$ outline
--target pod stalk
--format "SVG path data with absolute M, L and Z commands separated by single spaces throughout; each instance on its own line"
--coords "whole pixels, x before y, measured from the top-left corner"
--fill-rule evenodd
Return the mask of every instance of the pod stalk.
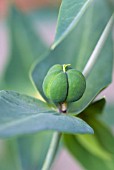
M 65 73 L 67 71 L 67 67 L 71 65 L 72 64 L 63 64 L 63 72 Z

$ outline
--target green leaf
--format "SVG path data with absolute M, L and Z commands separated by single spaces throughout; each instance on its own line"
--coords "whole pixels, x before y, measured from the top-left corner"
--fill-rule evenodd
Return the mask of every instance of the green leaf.
M 1 115 L 0 124 L 0 136 L 3 137 L 7 137 L 16 135 L 20 135 L 30 133 L 34 133 L 39 131 L 48 130 L 53 130 L 68 133 L 93 133 L 93 131 L 90 126 L 87 125 L 84 121 L 79 118 L 74 117 L 63 114 L 61 114 L 53 110 L 45 103 L 36 99 L 32 98 L 28 96 L 20 95 L 18 93 L 5 91 L 1 91 L 0 94 L 0 117 Z
M 114 116 L 113 111 L 114 113 L 114 107 L 113 103 L 108 103 L 110 104 L 107 104 L 103 112 L 102 117 L 100 117 L 101 120 L 105 122 L 108 126 L 113 128 L 114 126 Z
M 46 46 L 43 42 L 40 37 L 40 35 L 37 35 L 36 31 L 33 26 L 32 24 L 33 24 L 29 16 L 28 16 L 20 11 L 14 6 L 12 6 L 11 11 L 10 17 L 11 27 L 12 25 L 11 30 L 13 31 L 12 35 L 13 34 L 16 41 L 16 43 L 20 52 L 20 57 L 21 57 L 23 62 L 27 69 L 34 60 L 35 59 L 40 58 L 42 53 L 45 49 L 46 51 Z
M 98 139 L 99 141 L 106 150 L 114 154 L 113 143 L 114 145 L 114 137 L 112 133 L 110 128 L 109 128 L 101 121 L 99 119 L 98 113 L 102 112 L 103 114 L 103 109 L 104 103 L 103 105 L 103 100 L 102 98 L 101 107 L 99 107 L 99 103 L 100 101 L 92 104 L 93 105 L 91 105 L 81 113 L 79 115 L 80 119 L 81 118 L 89 124 L 95 131 L 95 135 Z M 95 109 L 96 108 L 98 109 Z
M 82 116 L 83 118 L 83 114 L 92 118 L 97 117 L 99 117 L 100 114 L 100 117 L 102 112 L 102 116 L 104 111 L 104 110 L 106 106 L 106 99 L 104 97 L 102 98 L 101 99 L 94 102 L 87 107 L 84 111 L 84 112 L 81 113 L 77 116 L 81 117 Z
M 46 46 L 45 45 L 42 41 L 40 37 L 41 36 L 38 36 L 33 27 L 30 17 L 25 15 L 25 14 L 18 10 L 15 6 L 11 6 L 10 12 L 8 18 L 8 27 L 10 35 L 10 44 L 11 50 L 9 54 L 9 62 L 5 71 L 5 73 L 3 79 L 5 83 L 5 86 L 2 86 L 2 89 L 8 89 L 12 90 L 12 89 L 17 91 L 20 92 L 24 91 L 27 94 L 35 94 L 35 92 L 29 77 L 29 71 L 30 67 L 34 60 L 39 58 L 40 59 L 42 53 L 46 50 Z
M 114 154 L 114 146 L 113 148 L 114 142 L 114 137 L 111 131 L 111 129 L 106 126 L 103 122 L 98 120 L 94 118 L 91 120 L 90 121 L 91 117 L 88 118 L 84 118 L 84 119 L 95 131 L 95 135 L 97 139 L 98 137 L 98 139 L 101 144 L 105 149 L 106 150 L 111 153 Z
M 21 164 L 20 156 L 18 154 L 18 148 L 16 143 L 16 139 L 12 139 L 8 140 L 0 140 L 0 147 L 1 145 L 0 152 L 0 169 L 3 170 L 23 170 Z
M 100 145 L 97 139 L 94 135 L 77 135 L 76 138 L 81 144 L 83 146 L 92 154 L 96 156 L 105 160 L 106 158 L 106 160 L 110 160 L 111 158 L 110 159 L 110 154 L 103 148 L 101 144 Z M 91 142 L 91 146 L 90 144 Z
M 74 155 L 74 157 L 80 161 L 85 168 L 89 170 L 92 169 L 98 169 L 98 170 L 102 169 L 109 170 L 113 170 L 114 164 L 114 151 L 113 147 L 114 141 L 114 137 L 112 134 L 111 130 L 104 124 L 100 121 L 98 119 L 100 113 L 103 112 L 105 101 L 104 99 L 101 100 L 96 102 L 92 104 L 86 109 L 85 109 L 83 113 L 79 114 L 79 117 L 83 118 L 90 126 L 92 126 L 95 132 L 94 135 L 82 135 L 84 136 L 78 135 L 74 135 L 76 136 L 70 135 L 64 135 L 64 137 L 65 143 L 70 152 Z M 75 148 L 74 150 L 72 149 Z
M 83 166 L 85 169 L 92 170 L 90 169 L 97 170 L 95 169 L 102 170 L 100 169 L 107 170 L 113 170 L 114 165 L 113 162 L 114 161 L 112 157 L 112 160 L 104 158 L 105 159 L 98 157 L 100 156 L 97 156 L 91 152 L 88 151 L 90 150 L 87 150 L 85 146 L 82 145 L 82 142 L 78 141 L 80 140 L 77 140 L 75 136 L 71 135 L 65 135 L 64 138 L 66 147 L 67 147 L 70 152 L 74 157 L 76 160 L 80 161 L 80 162 Z M 83 139 L 84 140 L 85 140 L 84 136 Z M 91 140 L 87 141 L 90 142 L 90 141 Z M 94 145 L 93 147 L 95 147 Z M 91 146 L 91 143 L 90 144 Z M 102 149 L 102 146 L 101 147 Z
M 77 1 L 73 0 L 72 1 L 70 0 L 63 0 L 61 4 L 60 10 L 59 12 L 57 28 L 56 32 L 55 41 L 53 45 L 54 46 L 55 46 L 63 40 L 63 37 L 64 39 L 71 30 L 72 32 L 72 30 L 76 25 L 79 21 L 80 19 L 84 14 L 84 13 L 90 4 L 91 4 L 92 0 L 75 0 Z
M 47 100 L 43 92 L 42 87 L 43 80 L 47 72 L 52 65 L 57 64 L 71 64 L 73 68 L 75 68 L 80 71 L 82 72 L 100 37 L 110 18 L 112 14 L 112 12 L 105 1 L 103 0 L 99 1 L 97 0 L 95 1 L 94 1 L 91 8 L 88 8 L 88 10 L 78 24 L 65 38 L 55 49 L 50 51 L 45 57 L 45 59 L 38 63 L 34 68 L 32 73 L 32 77 L 35 84 L 37 88 L 43 97 Z M 87 83 L 86 90 L 83 96 L 79 101 L 75 102 L 68 108 L 70 113 L 75 113 L 75 114 L 79 113 L 87 107 L 96 96 L 103 89 L 111 82 L 112 76 L 113 51 L 112 34 L 110 34 L 104 46 L 99 55 L 99 57 L 96 62 L 89 75 L 87 78 L 86 83 Z M 103 10 L 101 12 L 101 9 L 105 9 Z M 99 76 L 101 78 L 98 78 L 98 74 Z

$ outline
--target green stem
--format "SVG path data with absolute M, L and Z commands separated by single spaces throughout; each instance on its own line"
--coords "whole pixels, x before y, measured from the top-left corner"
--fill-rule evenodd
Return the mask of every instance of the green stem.
M 56 131 L 53 135 L 51 143 L 46 157 L 44 164 L 42 168 L 42 170 L 49 170 L 52 163 L 56 154 L 58 148 L 61 135 L 61 133 L 57 132 Z
M 114 14 L 113 14 L 110 19 L 103 32 L 94 50 L 90 57 L 90 58 L 85 67 L 83 71 L 84 76 L 87 78 L 87 77 L 91 71 L 91 70 L 93 67 L 102 49 L 105 43 L 112 28 L 113 24 Z

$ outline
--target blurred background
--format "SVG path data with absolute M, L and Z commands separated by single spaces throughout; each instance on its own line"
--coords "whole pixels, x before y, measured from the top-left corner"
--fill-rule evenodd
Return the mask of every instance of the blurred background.
M 37 60 L 41 60 L 45 52 L 50 46 L 53 42 L 56 28 L 57 18 L 59 8 L 61 1 L 59 0 L 23 0 L 0 0 L 0 90 L 4 89 L 8 90 L 12 90 L 37 97 L 40 97 L 33 86 L 30 80 L 28 73 L 30 69 L 32 64 Z M 25 170 L 29 170 L 40 169 L 41 167 L 49 145 L 52 134 L 43 132 L 35 135 L 28 135 L 24 137 L 15 138 L 8 140 L 0 140 L 0 170 L 14 170 L 12 169 L 21 170 L 23 166 Z M 55 170 L 84 170 L 80 163 L 75 161 L 65 148 L 60 151 L 58 156 L 52 169 Z M 101 93 L 99 97 L 105 95 L 110 109 L 114 101 L 114 92 L 113 88 L 114 84 L 113 82 L 108 88 Z M 114 121 L 113 120 L 114 116 L 105 114 L 103 118 L 105 122 L 111 123 L 111 127 L 113 128 Z

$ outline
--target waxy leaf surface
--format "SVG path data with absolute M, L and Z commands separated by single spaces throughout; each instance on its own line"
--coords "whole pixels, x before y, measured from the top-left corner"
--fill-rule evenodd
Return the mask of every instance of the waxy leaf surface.
M 5 91 L 1 91 L 0 94 L 0 118 L 1 116 L 0 123 L 0 137 L 7 137 L 16 135 L 20 135 L 30 133 L 34 133 L 39 131 L 52 130 L 68 133 L 93 133 L 93 132 L 92 128 L 79 118 L 74 117 L 63 114 L 61 114 L 53 110 L 45 103 L 36 99 L 32 98 L 31 97 L 18 94 L 19 93 Z
M 53 44 L 54 46 L 62 41 L 63 37 L 64 39 L 71 30 L 72 32 L 72 30 L 76 25 L 80 19 L 84 14 L 90 4 L 91 4 L 92 0 L 63 0 L 61 4 L 59 13 L 58 18 L 57 28 L 56 33 L 54 44 Z

